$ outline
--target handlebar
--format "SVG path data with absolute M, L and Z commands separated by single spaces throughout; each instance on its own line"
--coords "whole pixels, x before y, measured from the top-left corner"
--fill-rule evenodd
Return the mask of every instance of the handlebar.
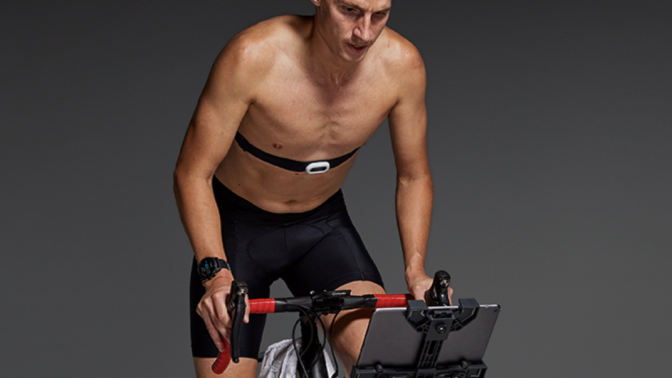
M 311 311 L 318 315 L 332 314 L 344 310 L 363 308 L 377 309 L 375 308 L 407 307 L 407 301 L 415 298 L 410 294 L 379 294 L 356 296 L 350 295 L 350 290 L 342 290 L 338 291 L 326 291 L 322 293 L 301 297 L 279 298 L 249 299 L 250 314 L 259 314 L 287 312 Z M 237 364 L 239 360 L 239 341 L 246 307 L 245 300 L 248 290 L 247 285 L 242 281 L 234 280 L 227 301 L 227 310 L 230 316 L 234 312 L 230 345 L 224 338 L 225 350 L 219 354 L 211 369 L 217 374 L 223 373 L 232 359 Z M 450 284 L 450 275 L 444 271 L 437 271 L 432 286 L 425 294 L 425 302 L 429 305 L 450 305 L 447 291 Z

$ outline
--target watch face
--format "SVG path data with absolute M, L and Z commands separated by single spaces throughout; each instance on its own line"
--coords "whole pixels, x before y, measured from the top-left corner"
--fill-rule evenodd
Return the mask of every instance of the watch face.
M 210 258 L 205 258 L 207 259 L 202 260 L 198 267 L 200 276 L 203 277 L 209 277 L 212 273 L 215 267 Z

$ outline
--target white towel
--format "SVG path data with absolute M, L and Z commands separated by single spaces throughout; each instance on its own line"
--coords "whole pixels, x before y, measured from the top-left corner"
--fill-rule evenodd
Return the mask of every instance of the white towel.
M 297 366 L 297 355 L 292 344 L 292 340 L 286 339 L 273 344 L 266 349 L 262 363 L 261 370 L 259 378 L 295 378 Z M 335 371 L 334 363 L 331 359 L 325 347 L 324 353 L 328 375 L 331 377 Z M 300 350 L 301 340 L 296 340 L 298 350 Z

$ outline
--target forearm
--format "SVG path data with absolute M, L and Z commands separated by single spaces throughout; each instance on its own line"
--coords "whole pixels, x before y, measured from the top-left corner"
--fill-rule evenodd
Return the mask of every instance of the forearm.
M 217 257 L 226 259 L 221 236 L 221 227 L 219 214 L 212 189 L 211 178 L 200 177 L 189 174 L 177 168 L 174 175 L 174 190 L 180 217 L 198 262 L 205 257 Z
M 433 199 L 433 188 L 431 175 L 427 173 L 418 177 L 407 179 L 399 178 L 397 182 L 396 205 L 397 220 L 404 257 L 406 280 L 409 281 L 416 276 L 425 274 L 424 266 L 430 227 Z
M 197 261 L 200 261 L 206 257 L 217 257 L 226 260 L 221 234 L 221 224 L 217 206 L 212 189 L 212 176 L 208 177 L 187 174 L 185 169 L 180 169 L 179 163 L 174 175 L 174 191 L 181 219 L 194 251 Z M 230 320 L 226 308 L 226 298 L 228 297 L 233 277 L 232 272 L 226 269 L 221 269 L 214 277 L 204 282 L 205 293 L 196 307 L 196 312 L 203 320 L 210 336 L 220 352 L 224 351 L 226 347 L 223 339 L 229 339 Z M 244 322 L 248 322 L 248 314 L 246 313 Z

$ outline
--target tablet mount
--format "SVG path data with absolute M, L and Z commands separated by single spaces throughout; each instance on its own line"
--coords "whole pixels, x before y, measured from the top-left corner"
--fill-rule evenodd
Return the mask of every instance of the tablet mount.
M 467 361 L 463 360 L 453 364 L 441 365 L 437 364 L 441 348 L 451 332 L 460 330 L 477 316 L 479 305 L 475 299 L 460 299 L 458 309 L 452 308 L 430 308 L 421 300 L 409 300 L 406 315 L 406 319 L 410 326 L 423 335 L 423 339 L 415 366 L 396 368 L 386 367 L 381 364 L 377 364 L 372 368 L 362 368 L 354 366 L 350 377 L 358 378 L 484 378 L 487 367 L 482 361 Z M 447 302 L 447 292 L 444 300 L 438 302 Z M 431 304 L 441 304 L 427 300 Z M 448 283 L 443 288 L 447 291 Z M 435 283 L 439 278 L 437 273 Z M 449 284 L 450 276 L 447 277 Z

